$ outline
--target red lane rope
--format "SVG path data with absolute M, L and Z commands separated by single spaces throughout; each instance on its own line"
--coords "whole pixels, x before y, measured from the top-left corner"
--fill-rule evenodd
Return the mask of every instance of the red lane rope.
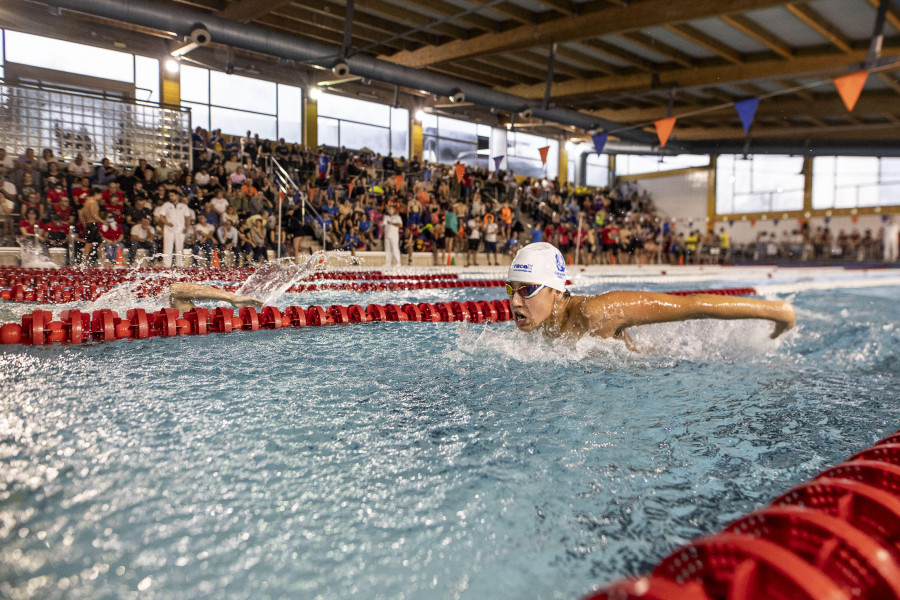
M 589 596 L 586 600 L 706 600 L 732 598 L 751 600 L 788 599 L 847 599 L 884 600 L 900 598 L 900 442 L 900 431 L 778 497 L 769 506 L 738 519 L 716 534 L 699 538 L 676 550 L 661 561 L 648 576 L 616 582 Z
M 137 339 L 245 331 L 376 322 L 380 321 L 444 322 L 467 321 L 476 323 L 508 321 L 511 317 L 508 299 L 489 301 L 445 302 L 434 303 L 370 305 L 365 308 L 359 305 L 333 305 L 326 308 L 315 305 L 304 309 L 291 305 L 282 312 L 276 307 L 267 306 L 258 311 L 253 307 L 242 307 L 236 316 L 231 308 L 193 308 L 180 317 L 178 310 L 170 308 L 148 313 L 143 309 L 129 309 L 124 318 L 110 309 L 96 310 L 89 314 L 74 310 L 64 310 L 55 322 L 51 311 L 37 310 L 22 316 L 21 324 L 8 323 L 0 327 L 0 344 L 44 345 L 56 343 L 79 344 L 94 341 L 113 341 L 119 339 Z

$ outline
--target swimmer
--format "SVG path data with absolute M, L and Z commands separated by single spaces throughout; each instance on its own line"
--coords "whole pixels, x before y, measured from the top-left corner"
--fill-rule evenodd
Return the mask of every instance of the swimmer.
M 628 328 L 639 325 L 707 318 L 726 319 L 765 319 L 776 323 L 771 337 L 775 338 L 795 326 L 795 315 L 792 306 L 786 302 L 702 294 L 683 296 L 647 292 L 613 291 L 593 296 L 575 296 L 565 290 L 566 274 L 565 262 L 558 249 L 545 241 L 528 245 L 518 252 L 508 271 L 507 292 L 510 296 L 510 307 L 516 326 L 523 331 L 541 330 L 546 336 L 578 338 L 586 334 L 606 338 L 622 339 L 629 349 L 635 350 Z
M 261 307 L 263 303 L 259 299 L 247 296 L 242 296 L 214 287 L 191 283 L 173 283 L 170 287 L 170 306 L 182 313 L 194 308 L 193 300 L 221 300 L 227 302 L 236 308 L 247 306 Z

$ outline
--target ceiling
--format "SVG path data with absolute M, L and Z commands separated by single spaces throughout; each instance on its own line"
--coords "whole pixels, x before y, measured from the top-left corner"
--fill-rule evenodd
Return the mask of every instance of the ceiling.
M 354 0 L 278 0 L 157 0 L 153 4 L 185 6 L 235 22 L 250 23 L 306 40 L 343 46 L 348 12 L 352 14 L 349 55 L 367 55 L 396 64 L 443 74 L 530 100 L 537 105 L 574 109 L 619 124 L 608 130 L 653 130 L 653 121 L 670 116 L 679 117 L 671 140 L 683 143 L 745 145 L 748 137 L 731 103 L 762 96 L 750 136 L 754 146 L 852 144 L 877 148 L 897 147 L 900 130 L 900 9 L 896 0 L 816 0 L 804 3 L 767 0 Z M 507 122 L 555 136 L 585 135 L 584 130 L 513 116 L 466 103 L 457 105 L 403 88 L 403 96 L 416 98 L 416 105 L 436 105 L 438 111 L 480 121 Z M 306 79 L 352 94 L 390 99 L 394 87 L 352 79 L 335 84 L 331 71 L 308 69 Z M 847 111 L 830 80 L 866 67 L 875 67 L 853 113 Z M 871 51 L 880 1 L 886 3 L 880 63 Z M 215 61 L 223 49 L 211 48 L 188 55 Z M 266 60 L 253 63 L 265 71 Z M 552 74 L 548 97 L 548 74 Z

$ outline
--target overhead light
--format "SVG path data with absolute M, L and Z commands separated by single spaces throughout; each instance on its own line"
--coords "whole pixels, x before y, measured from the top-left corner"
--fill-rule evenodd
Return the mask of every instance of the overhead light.
M 317 101 L 322 97 L 322 91 L 319 87 L 315 86 L 309 89 L 309 96 L 312 101 Z
M 423 121 L 426 115 L 425 111 L 421 109 L 420 109 L 415 112 L 414 117 L 416 121 L 421 122 Z
M 179 61 L 173 58 L 170 58 L 165 61 L 164 65 L 167 72 L 171 74 L 175 74 L 179 72 L 180 66 Z

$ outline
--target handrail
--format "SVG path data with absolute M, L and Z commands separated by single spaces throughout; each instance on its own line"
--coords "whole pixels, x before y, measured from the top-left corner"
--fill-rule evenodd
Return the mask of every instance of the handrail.
M 269 156 L 268 159 L 271 174 L 270 176 L 278 186 L 281 193 L 279 197 L 278 234 L 277 232 L 278 244 L 278 258 L 280 259 L 282 216 L 282 208 L 283 196 L 291 187 L 295 193 L 301 191 L 298 185 L 274 156 Z M 322 239 L 323 249 L 327 249 L 326 236 L 324 221 L 308 199 L 298 194 L 301 199 L 301 218 L 305 223 L 305 211 L 307 204 L 315 216 L 322 224 Z

